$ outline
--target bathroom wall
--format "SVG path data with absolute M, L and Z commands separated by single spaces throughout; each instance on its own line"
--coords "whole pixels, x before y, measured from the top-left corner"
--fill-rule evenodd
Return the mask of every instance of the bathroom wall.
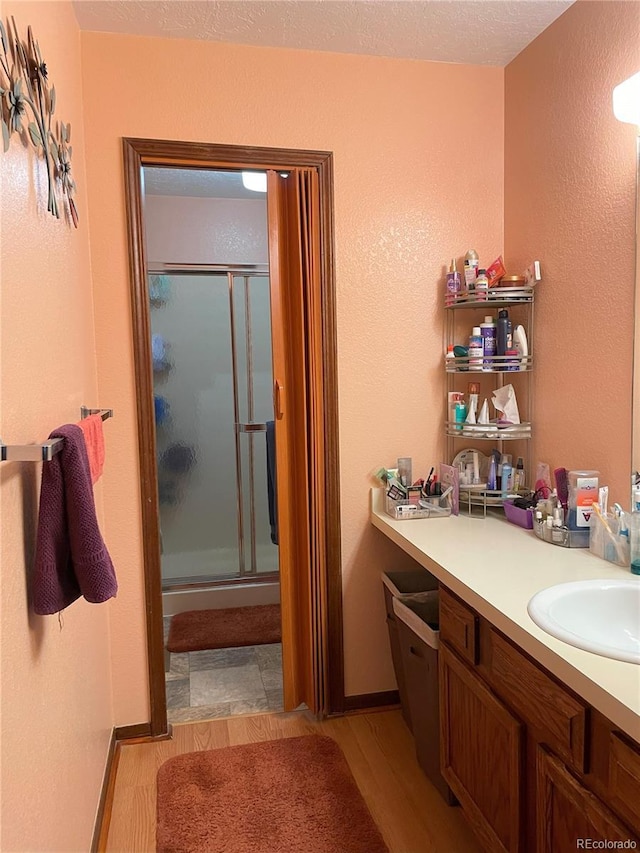
M 536 307 L 535 357 L 535 457 L 555 467 L 599 469 L 614 498 L 628 507 L 631 451 L 631 386 L 632 366 L 636 163 L 634 127 L 617 122 L 612 111 L 612 88 L 640 68 L 640 7 L 637 2 L 576 2 L 505 69 L 505 252 L 510 268 L 523 269 L 533 258 L 541 259 L 543 278 Z
M 502 69 L 189 41 L 83 33 L 83 65 L 99 381 L 102 397 L 119 410 L 118 429 L 111 432 L 118 468 L 105 484 L 106 514 L 115 557 L 128 565 L 125 585 L 113 610 L 114 695 L 118 725 L 148 719 L 136 429 L 121 137 L 130 136 L 334 151 L 335 173 L 335 231 L 340 423 L 342 543 L 346 691 L 348 695 L 394 689 L 379 575 L 383 569 L 404 564 L 406 559 L 368 523 L 370 471 L 403 455 L 413 455 L 415 472 L 426 471 L 443 453 L 442 299 L 444 265 L 473 245 L 483 257 L 496 257 L 503 245 L 503 73 Z
M 29 577 L 32 568 L 41 464 L 4 462 L 0 464 L 0 511 L 2 517 L 0 623 L 2 650 L 1 695 L 2 851 L 84 851 L 89 850 L 113 719 L 109 651 L 109 605 L 95 605 L 79 600 L 57 616 L 37 617 L 28 609 Z M 72 124 L 73 174 L 78 186 L 79 229 L 47 213 L 46 170 L 31 148 L 13 136 L 8 154 L 0 153 L 1 197 L 0 435 L 7 444 L 42 442 L 58 424 L 79 419 L 81 405 L 111 405 L 98 395 L 97 383 L 87 205 L 79 33 L 71 3 L 15 3 L 3 3 L 2 16 L 14 15 L 21 34 L 31 23 L 57 94 L 57 114 Z M 96 486 L 99 513 L 102 517 L 101 485 Z M 113 453 L 108 424 L 107 454 Z M 103 479 L 111 478 L 109 461 Z

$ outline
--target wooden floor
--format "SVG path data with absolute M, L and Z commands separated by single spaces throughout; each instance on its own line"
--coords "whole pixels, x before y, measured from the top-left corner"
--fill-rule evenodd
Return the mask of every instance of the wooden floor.
M 392 853 L 479 853 L 480 848 L 474 839 L 460 809 L 447 806 L 423 774 L 415 759 L 412 739 L 399 710 L 346 716 L 317 723 L 303 712 L 256 715 L 173 725 L 173 740 L 120 746 L 112 812 L 106 848 L 109 853 L 132 853 L 155 850 L 156 773 L 161 764 L 170 757 L 186 752 L 219 748 L 231 745 L 316 733 L 330 735 L 341 746 L 362 794 Z

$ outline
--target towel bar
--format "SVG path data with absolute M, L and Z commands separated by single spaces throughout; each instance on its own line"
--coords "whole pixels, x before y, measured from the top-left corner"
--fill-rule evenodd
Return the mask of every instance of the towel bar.
M 11 461 L 44 462 L 49 461 L 61 450 L 64 439 L 58 438 L 38 444 L 26 445 L 5 445 L 0 440 L 0 461 Z M 103 421 L 113 416 L 113 409 L 92 409 L 82 406 L 81 411 L 81 419 L 85 418 L 92 414 L 100 414 Z

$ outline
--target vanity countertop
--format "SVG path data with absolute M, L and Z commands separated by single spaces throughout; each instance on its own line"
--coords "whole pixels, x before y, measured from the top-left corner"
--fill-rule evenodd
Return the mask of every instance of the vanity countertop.
M 536 592 L 559 583 L 590 579 L 633 579 L 630 571 L 597 558 L 587 549 L 571 549 L 555 546 L 538 539 L 535 534 L 509 523 L 498 511 L 483 518 L 462 514 L 445 518 L 394 520 L 383 509 L 384 493 L 383 489 L 371 489 L 371 523 L 436 577 L 443 584 L 465 601 L 559 679 L 633 738 L 640 743 L 640 665 L 614 660 L 573 647 L 547 634 L 532 621 L 527 612 L 527 604 Z

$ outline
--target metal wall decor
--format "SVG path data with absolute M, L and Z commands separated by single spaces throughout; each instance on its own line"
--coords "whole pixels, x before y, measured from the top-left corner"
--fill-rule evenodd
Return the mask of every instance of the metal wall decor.
M 0 19 L 0 117 L 4 152 L 8 151 L 12 135 L 17 134 L 25 142 L 27 135 L 38 155 L 44 159 L 48 177 L 48 199 L 47 210 L 59 219 L 61 203 L 66 199 L 70 218 L 77 229 L 78 223 L 78 214 L 73 198 L 76 188 L 71 173 L 71 125 L 53 118 L 56 105 L 56 88 L 49 84 L 47 67 L 42 57 L 38 43 L 33 37 L 31 26 L 27 27 L 27 40 L 21 40 L 13 16 L 5 28 Z

